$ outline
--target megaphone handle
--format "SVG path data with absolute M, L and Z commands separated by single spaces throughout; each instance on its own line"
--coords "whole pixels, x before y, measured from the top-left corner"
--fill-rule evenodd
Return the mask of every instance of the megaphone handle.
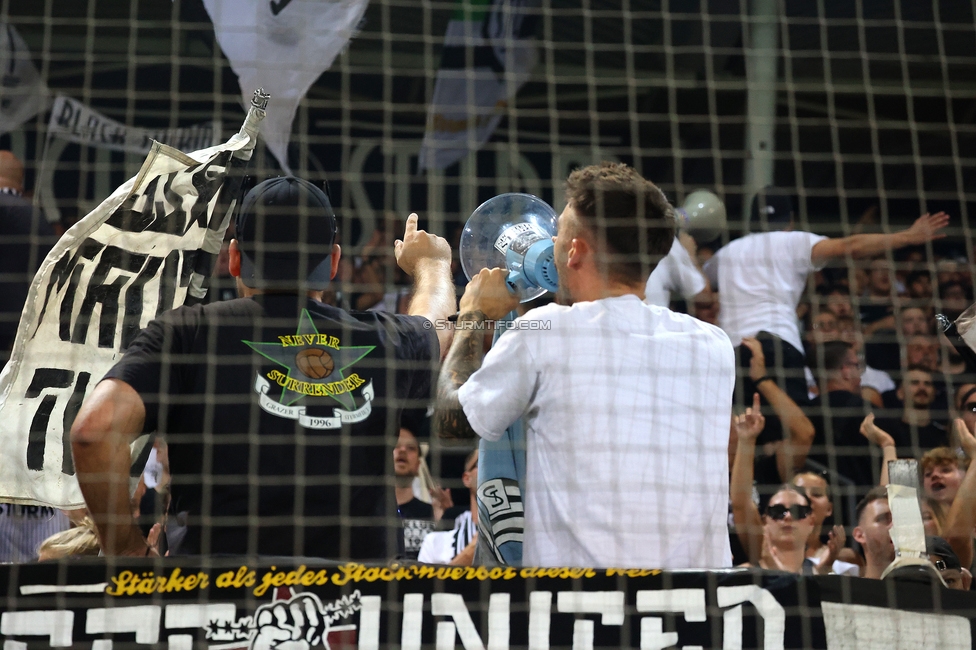
M 515 272 L 510 272 L 506 280 L 506 283 L 511 293 L 518 293 L 517 284 L 516 282 L 519 276 L 519 274 Z

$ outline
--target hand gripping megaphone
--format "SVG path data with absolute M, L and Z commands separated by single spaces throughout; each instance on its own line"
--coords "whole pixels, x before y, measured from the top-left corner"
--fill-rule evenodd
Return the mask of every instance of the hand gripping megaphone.
M 508 268 L 508 283 L 511 290 L 519 293 L 523 303 L 536 298 L 548 291 L 556 292 L 558 280 L 554 257 L 554 244 L 552 237 L 556 234 L 557 214 L 549 204 L 533 195 L 521 193 L 506 193 L 488 200 L 478 207 L 467 220 L 461 237 L 459 255 L 462 267 L 469 280 L 484 268 Z
M 699 189 L 688 194 L 682 206 L 674 211 L 680 228 L 685 230 L 701 243 L 711 242 L 722 234 L 727 228 L 727 219 L 725 206 L 721 199 L 713 193 L 704 189 Z

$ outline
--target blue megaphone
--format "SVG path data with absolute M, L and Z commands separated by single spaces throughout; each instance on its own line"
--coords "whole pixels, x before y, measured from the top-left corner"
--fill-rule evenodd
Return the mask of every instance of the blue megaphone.
M 552 237 L 556 235 L 557 214 L 549 204 L 533 195 L 521 193 L 506 193 L 490 199 L 479 206 L 467 220 L 461 237 L 459 255 L 463 270 L 469 280 L 483 268 L 505 268 L 509 269 L 508 284 L 512 291 L 519 293 L 521 302 L 531 301 L 548 291 L 556 292 L 558 280 L 554 257 L 554 244 Z

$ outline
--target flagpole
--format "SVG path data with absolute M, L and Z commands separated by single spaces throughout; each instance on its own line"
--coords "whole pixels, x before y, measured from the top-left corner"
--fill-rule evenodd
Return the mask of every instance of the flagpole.
M 965 363 L 966 369 L 966 374 L 971 375 L 976 374 L 976 353 L 966 342 L 958 330 L 955 323 L 951 321 L 944 315 L 939 312 L 935 317 L 943 333 L 956 350 Z

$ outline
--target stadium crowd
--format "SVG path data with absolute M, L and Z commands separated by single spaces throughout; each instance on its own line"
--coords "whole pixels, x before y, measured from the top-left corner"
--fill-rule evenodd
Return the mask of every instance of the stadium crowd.
M 798 230 L 789 194 L 768 189 L 755 198 L 751 222 L 759 231 L 724 244 L 676 239 L 667 258 L 674 276 L 661 285 L 678 293 L 670 307 L 724 330 L 735 347 L 738 367 L 728 446 L 730 481 L 728 521 L 734 564 L 801 573 L 841 573 L 877 579 L 894 558 L 886 493 L 888 459 L 918 459 L 924 492 L 920 505 L 933 559 L 950 586 L 969 589 L 976 556 L 973 536 L 976 518 L 976 384 L 962 356 L 936 327 L 937 312 L 954 321 L 974 300 L 969 251 L 931 246 L 948 223 L 946 214 L 924 215 L 909 228 L 892 234 L 860 234 L 832 240 Z M 398 557 L 423 561 L 470 564 L 477 537 L 477 450 L 466 457 L 460 481 L 470 499 L 456 508 L 448 490 L 415 487 L 424 466 L 417 433 L 402 427 L 392 458 L 398 514 L 403 521 Z M 410 277 L 397 266 L 393 238 L 396 225 L 392 221 L 375 231 L 358 255 L 333 260 L 337 282 L 324 290 L 320 302 L 366 311 L 407 314 L 412 304 Z M 131 506 L 153 548 L 165 553 L 182 524 L 168 502 L 166 444 L 160 441 Z M 93 523 L 76 516 L 79 524 L 43 544 L 41 559 L 98 551 Z M 215 296 L 221 296 L 219 278 L 230 276 L 224 254 L 216 271 Z M 460 294 L 466 281 L 455 257 L 451 272 Z M 16 195 L 24 188 L 8 187 L 0 195 Z M 146 477 L 155 473 L 148 491 Z

